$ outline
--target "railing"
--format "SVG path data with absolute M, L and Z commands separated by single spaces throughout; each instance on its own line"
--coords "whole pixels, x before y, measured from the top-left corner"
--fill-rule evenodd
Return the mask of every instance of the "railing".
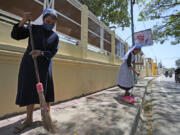
M 121 58 L 124 57 L 126 51 L 125 48 L 125 44 L 126 44 L 120 37 L 116 36 L 115 41 L 115 52 L 116 56 Z
M 59 33 L 60 40 L 65 41 L 74 45 L 81 45 L 82 31 L 82 7 L 81 3 L 76 0 L 19 0 L 17 1 L 3 1 L 0 5 L 0 21 L 4 21 L 11 24 L 14 24 L 21 20 L 22 17 L 24 12 L 32 12 L 33 17 L 32 15 L 33 20 L 34 20 L 40 16 L 44 8 L 53 8 L 57 11 L 58 15 L 58 18 L 56 28 L 58 35 Z M 88 49 L 93 50 L 97 52 L 108 54 L 112 54 L 113 50 L 111 49 L 115 49 L 115 55 L 118 57 L 123 57 L 125 53 L 125 43 L 116 35 L 114 38 L 112 35 L 112 31 L 103 23 L 92 13 L 88 10 L 88 24 L 87 28 L 88 34 L 87 38 Z M 113 48 L 112 45 L 113 44 L 112 40 L 115 40 L 115 47 Z
M 112 31 L 105 25 L 100 21 L 98 19 L 94 14 L 89 11 L 88 14 L 88 43 L 101 49 L 101 52 L 107 52 L 111 53 L 111 35 Z

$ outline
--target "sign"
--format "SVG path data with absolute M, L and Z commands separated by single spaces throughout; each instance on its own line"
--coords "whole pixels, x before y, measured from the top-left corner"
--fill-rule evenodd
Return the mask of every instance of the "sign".
M 152 34 L 152 33 L 151 29 L 148 29 L 146 30 L 134 33 L 135 46 L 136 45 L 141 45 L 142 47 L 145 46 L 153 45 Z

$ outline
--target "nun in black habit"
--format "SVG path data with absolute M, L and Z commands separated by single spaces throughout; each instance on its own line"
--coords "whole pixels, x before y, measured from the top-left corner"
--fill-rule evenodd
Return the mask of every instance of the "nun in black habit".
M 48 107 L 49 114 L 50 116 L 50 103 L 55 101 L 54 100 L 54 90 L 52 72 L 52 59 L 55 55 L 58 50 L 58 46 L 59 40 L 58 35 L 53 31 L 53 27 L 55 26 L 57 19 L 57 15 L 55 11 L 51 9 L 45 9 L 43 12 L 42 16 L 43 24 L 39 25 L 32 25 L 32 34 L 34 42 L 35 50 L 32 51 L 31 44 L 29 39 L 27 48 L 22 58 L 22 60 L 20 66 L 18 78 L 18 87 L 16 100 L 16 104 L 20 106 L 21 107 L 26 106 L 27 112 L 27 119 L 22 123 L 16 127 L 15 128 L 15 132 L 19 132 L 23 130 L 29 126 L 33 123 L 33 114 L 34 104 L 39 104 L 39 99 L 38 94 L 36 89 L 36 85 L 37 81 L 36 78 L 34 65 L 32 57 L 36 57 L 38 65 L 40 77 L 41 82 L 43 83 L 45 99 L 47 103 Z M 24 27 L 24 25 L 31 17 L 30 13 L 26 13 L 24 17 L 20 23 L 14 25 L 11 35 L 12 38 L 18 40 L 29 38 L 29 32 L 28 27 Z

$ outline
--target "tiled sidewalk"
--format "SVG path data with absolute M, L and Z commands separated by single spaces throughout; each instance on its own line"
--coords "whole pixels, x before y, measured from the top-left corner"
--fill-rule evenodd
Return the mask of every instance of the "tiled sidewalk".
M 141 104 L 143 100 L 145 90 L 148 83 L 153 78 L 146 78 L 139 81 L 135 88 L 134 87 L 135 104 L 131 105 L 120 101 L 124 93 L 125 92 L 117 87 L 110 88 L 94 94 L 70 101 L 52 106 L 51 112 L 53 119 L 57 119 L 56 128 L 56 134 L 59 135 L 130 135 L 135 131 L 139 115 L 139 111 Z M 0 121 L 0 135 L 13 135 L 13 129 L 15 125 L 16 125 L 24 119 L 26 115 L 20 115 L 6 119 Z M 50 134 L 41 127 L 40 124 L 41 115 L 39 109 L 34 114 L 34 119 L 35 121 L 33 125 L 22 132 L 21 135 L 48 135 Z

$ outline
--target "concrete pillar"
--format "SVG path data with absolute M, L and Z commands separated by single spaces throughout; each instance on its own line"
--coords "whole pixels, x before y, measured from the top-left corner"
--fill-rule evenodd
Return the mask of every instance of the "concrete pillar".
M 144 62 L 143 61 L 142 55 L 140 55 L 140 63 Z M 143 65 L 140 65 L 140 71 L 143 67 Z
M 152 65 L 152 75 L 157 75 L 157 64 L 153 62 Z
M 153 74 L 153 60 L 151 58 L 151 77 Z
M 140 55 L 137 55 L 137 62 L 139 63 L 140 61 Z M 140 66 L 138 63 L 138 67 L 137 65 L 138 68 L 138 71 L 140 71 Z
M 115 52 L 115 31 L 113 31 L 111 37 L 111 63 L 114 64 L 115 62 L 115 55 L 116 57 Z
M 125 43 L 125 55 L 128 51 L 128 45 L 129 44 Z
M 149 68 L 149 65 L 147 59 L 145 60 L 146 64 L 146 77 L 150 76 L 149 75 L 149 70 L 148 72 Z
M 102 23 L 99 24 L 101 24 L 100 27 L 100 46 L 101 52 L 104 52 L 104 28 Z
M 88 43 L 88 7 L 85 5 L 82 6 L 81 17 L 81 42 L 82 54 L 82 58 L 87 58 Z

